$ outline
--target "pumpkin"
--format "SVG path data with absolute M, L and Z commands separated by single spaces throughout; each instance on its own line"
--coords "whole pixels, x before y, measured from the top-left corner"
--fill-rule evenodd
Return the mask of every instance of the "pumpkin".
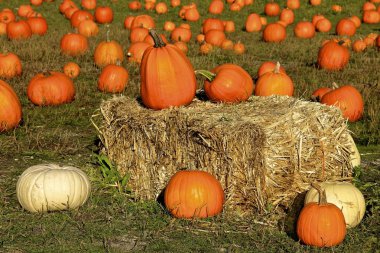
M 76 7 L 70 7 L 66 9 L 65 10 L 64 15 L 67 19 L 71 19 L 72 15 L 78 10 L 80 10 Z
M 312 93 L 311 98 L 312 101 L 320 102 L 322 98 L 324 95 L 332 90 L 332 88 L 326 87 L 322 87 L 317 89 Z
M 331 8 L 333 12 L 337 13 L 341 12 L 343 8 L 341 7 L 343 6 L 338 5 L 334 4 L 336 5 L 332 5 Z
M 131 29 L 137 27 L 143 27 L 148 29 L 153 28 L 155 28 L 155 23 L 152 17 L 144 14 L 145 15 L 139 15 L 134 18 L 131 24 Z
M 224 31 L 216 30 L 212 29 L 212 30 L 207 31 L 207 33 L 205 33 L 205 41 L 210 44 L 214 46 L 216 46 L 220 47 L 222 43 L 226 38 Z
M 0 11 L 0 23 L 4 23 L 7 24 L 13 21 L 15 21 L 16 17 L 12 10 L 8 9 L 2 9 L 4 10 Z
M 121 66 L 120 67 L 120 63 L 116 63 L 118 64 L 110 64 L 103 68 L 98 80 L 98 89 L 103 92 L 115 93 L 119 93 L 123 91 L 128 83 L 129 75 L 127 70 Z
M 264 11 L 265 15 L 270 16 L 278 16 L 280 13 L 280 9 L 281 11 L 279 4 L 272 1 L 273 2 L 266 3 L 264 7 Z
M 370 2 L 365 2 L 362 6 L 362 11 L 372 10 L 376 10 L 376 5 Z
M 348 18 L 352 21 L 353 21 L 357 29 L 358 28 L 361 26 L 361 20 L 357 15 L 356 17 L 355 15 Z
M 343 43 L 341 42 L 338 43 L 333 41 L 329 41 L 326 43 L 319 49 L 317 62 L 319 67 L 327 70 L 331 70 L 333 71 L 342 69 L 348 64 L 350 56 L 349 50 L 345 47 L 341 45 Z
M 315 28 L 311 22 L 307 21 L 299 21 L 294 28 L 294 33 L 296 37 L 301 38 L 307 39 L 312 38 L 315 36 Z
M 54 72 L 52 71 L 48 73 L 40 73 L 34 76 L 29 83 L 27 90 L 27 95 L 29 99 L 33 104 L 41 106 L 50 105 L 58 105 L 66 103 L 69 103 L 74 100 L 75 94 L 75 88 L 73 82 L 69 77 L 64 74 L 59 72 Z
M 111 64 L 116 64 L 117 61 L 123 62 L 124 58 L 123 50 L 121 46 L 118 42 L 110 40 L 109 35 L 109 29 L 107 32 L 107 37 L 106 41 L 103 41 L 98 44 L 95 49 L 94 56 L 94 60 L 96 65 L 100 67 L 102 67 Z
M 324 15 L 320 14 L 317 14 L 313 15 L 312 19 L 312 23 L 315 27 L 318 21 L 323 19 L 325 18 Z
M 371 24 L 376 24 L 380 22 L 380 13 L 378 11 L 374 10 L 363 11 L 363 15 L 362 19 L 364 23 Z
M 362 194 L 359 189 L 352 184 L 347 182 L 324 182 L 320 184 L 321 188 L 325 191 L 326 195 L 326 201 L 337 206 L 341 210 L 342 210 L 345 222 L 347 228 L 352 228 L 358 225 L 361 221 L 364 216 L 365 212 L 365 200 Z M 316 189 L 312 188 L 307 192 L 304 201 L 305 205 L 309 203 L 318 201 L 319 197 L 319 193 Z
M 78 8 L 75 3 L 70 0 L 64 0 L 64 2 L 63 0 L 59 6 L 59 9 L 60 13 L 64 14 L 69 8 L 74 8 L 78 9 Z
M 286 74 L 280 71 L 280 67 L 281 67 L 278 61 L 274 70 L 266 73 L 259 77 L 256 83 L 255 91 L 254 92 L 256 96 L 261 96 L 282 95 L 293 96 L 294 90 L 294 86 L 293 82 L 290 77 Z
M 63 70 L 64 74 L 65 74 L 69 77 L 73 79 L 77 77 L 78 76 L 80 72 L 80 68 L 78 64 L 74 62 L 69 62 L 64 65 Z
M 5 82 L 0 79 L 0 132 L 6 131 L 13 128 L 17 126 L 21 120 L 22 116 L 22 107 L 17 95 L 14 91 L 12 87 Z
M 222 13 L 224 8 L 224 4 L 222 0 L 212 0 L 208 8 L 208 12 L 212 14 L 220 14 Z
M 17 199 L 23 208 L 31 212 L 44 212 L 58 210 L 75 209 L 84 204 L 90 195 L 91 185 L 87 175 L 81 170 L 75 167 L 69 166 L 61 166 L 54 164 L 40 164 L 28 168 L 22 173 L 17 182 L 16 191 Z
M 312 185 L 319 193 L 319 202 L 310 202 L 303 207 L 297 221 L 297 235 L 303 244 L 320 247 L 331 247 L 339 244 L 344 240 L 346 233 L 346 226 L 344 216 L 341 210 L 337 206 L 326 201 L 326 193 L 319 185 L 313 184 Z
M 174 30 L 176 26 L 174 22 L 170 21 L 165 21 L 163 28 L 165 31 L 170 31 L 170 32 Z
M 332 26 L 331 22 L 328 19 L 324 18 L 322 19 L 317 21 L 316 25 L 315 26 L 316 30 L 319 32 L 329 32 L 331 30 Z
M 208 53 L 212 52 L 213 48 L 214 47 L 210 44 L 204 41 L 205 42 L 202 42 L 199 48 L 200 55 L 201 54 L 210 54 Z
M 235 32 L 235 22 L 231 20 L 228 20 L 224 21 L 224 30 L 226 33 L 230 33 Z
M 95 0 L 81 0 L 81 5 L 84 9 L 91 10 L 95 9 L 96 7 L 97 1 Z
M 90 20 L 85 20 L 80 23 L 78 27 L 78 32 L 84 36 L 88 38 L 89 37 L 95 36 L 97 35 L 99 31 L 99 27 L 98 26 L 94 21 L 89 19 Z
M 204 70 L 198 70 L 194 73 L 200 74 L 206 78 L 204 85 L 204 89 L 205 93 L 210 100 L 214 102 L 220 102 L 233 103 L 237 102 L 246 101 L 252 94 L 254 87 L 253 81 L 250 75 L 241 67 L 237 65 L 233 64 L 224 64 L 217 67 L 210 71 Z
M 346 19 L 342 19 L 337 23 L 336 28 L 336 34 L 342 36 L 351 36 L 355 34 L 356 32 L 356 26 L 354 22 L 350 19 L 348 18 L 344 18 Z
M 145 42 L 137 42 L 131 44 L 127 52 L 128 61 L 131 62 L 135 62 L 139 64 L 140 64 L 143 56 L 143 54 L 148 47 L 151 46 L 149 43 Z
M 222 20 L 215 18 L 208 18 L 204 20 L 202 24 L 202 33 L 205 34 L 210 30 L 217 30 L 224 31 L 224 25 Z
M 322 2 L 322 0 L 309 0 L 309 3 L 313 6 L 317 6 L 321 4 Z
M 130 30 L 132 25 L 132 23 L 135 17 L 133 16 L 127 16 L 124 20 L 124 28 Z
M 300 0 L 287 0 L 287 7 L 290 9 L 299 9 L 300 7 Z
M 141 9 L 142 8 L 142 4 L 139 1 L 135 0 L 134 1 L 130 1 L 128 4 L 128 8 L 133 11 L 136 11 Z
M 6 28 L 7 24 L 0 22 L 0 37 L 2 35 L 6 35 Z
M 30 27 L 33 34 L 36 34 L 41 36 L 46 34 L 44 33 L 46 33 L 48 29 L 48 25 L 45 18 L 39 17 L 31 17 L 27 19 L 27 21 Z
M 280 20 L 284 21 L 288 25 L 293 23 L 295 18 L 294 12 L 290 9 L 283 9 L 280 14 Z
M 170 37 L 172 41 L 182 41 L 187 43 L 188 42 L 191 40 L 192 34 L 191 30 L 186 28 L 181 27 L 177 27 L 171 32 Z
M 353 42 L 352 47 L 353 51 L 357 52 L 361 52 L 365 50 L 367 48 L 367 44 L 362 40 L 357 40 Z
M 129 36 L 129 41 L 132 43 L 137 42 L 144 41 L 145 37 L 149 34 L 148 29 L 143 27 L 137 27 L 132 29 L 131 30 Z
M 284 26 L 280 24 L 276 23 L 272 23 L 270 24 L 269 24 L 264 28 L 262 37 L 265 42 L 280 42 L 286 39 L 286 30 Z
M 94 15 L 95 17 L 96 22 L 102 24 L 112 23 L 114 15 L 113 16 L 113 11 L 110 7 L 106 6 L 98 6 L 100 7 L 96 7 Z
M 234 46 L 234 44 L 231 40 L 227 39 L 226 39 L 222 42 L 221 47 L 222 49 L 227 50 L 233 50 Z
M 181 4 L 181 0 L 171 0 L 170 3 L 172 7 L 176 7 L 180 5 Z
M 35 6 L 40 6 L 43 2 L 43 0 L 30 0 L 30 3 Z
M 141 96 L 143 104 L 147 107 L 153 109 L 161 109 L 176 106 L 186 105 L 190 103 L 195 96 L 196 88 L 196 80 L 193 67 L 190 61 L 180 49 L 173 45 L 164 43 L 162 39 L 155 30 L 151 29 L 149 31 L 154 40 L 155 45 L 147 48 L 144 53 L 140 67 L 141 87 Z
M 2 54 L 0 52 L 0 77 L 3 78 L 8 78 L 6 79 L 12 78 L 16 76 L 21 75 L 22 71 L 22 67 L 21 62 L 18 56 L 12 53 L 8 53 Z
M 275 62 L 269 61 L 265 61 L 267 62 L 262 63 L 259 68 L 258 71 L 257 76 L 259 77 L 268 72 L 273 72 L 275 70 L 277 63 Z M 281 67 L 280 65 L 279 72 L 286 74 L 286 72 L 282 65 Z
M 203 218 L 215 216 L 222 211 L 224 202 L 224 193 L 220 183 L 214 176 L 207 172 L 203 171 L 190 171 L 182 170 L 174 174 L 170 179 L 165 189 L 164 196 L 164 202 L 167 209 L 174 217 L 181 218 Z
M 168 8 L 165 2 L 160 2 L 155 5 L 155 10 L 157 14 L 164 14 L 168 12 Z
M 329 92 L 324 95 L 321 100 L 321 103 L 328 105 L 335 106 L 339 107 L 342 112 L 344 118 L 348 119 L 351 123 L 357 121 L 362 117 L 364 109 L 364 104 L 362 96 L 358 90 L 354 86 L 350 85 L 344 85 Z
M 172 44 L 176 46 L 186 55 L 188 51 L 188 47 L 186 43 L 181 41 L 178 41 L 174 43 Z
M 233 50 L 235 54 L 244 54 L 245 52 L 245 45 L 239 41 L 233 45 Z
M 88 38 L 80 34 L 73 33 L 69 33 L 64 35 L 61 39 L 60 44 L 61 53 L 71 56 L 76 56 L 81 55 L 86 53 L 88 49 Z
M 261 30 L 262 28 L 261 20 L 259 15 L 255 13 L 251 13 L 247 18 L 245 22 L 245 31 L 250 32 L 256 32 Z
M 28 38 L 32 36 L 32 31 L 30 26 L 27 21 L 23 20 L 18 20 L 20 21 L 13 21 L 7 24 L 6 33 L 7 31 L 7 37 L 10 39 L 24 39 Z
M 33 11 L 33 9 L 30 5 L 26 5 L 27 4 L 23 5 L 20 5 L 18 8 L 17 14 L 21 17 L 26 17 L 26 16 L 28 13 Z
M 90 20 L 94 20 L 94 19 L 93 15 L 89 12 L 84 10 L 77 10 L 72 14 L 70 19 L 71 25 L 72 27 L 77 28 L 82 21 L 90 19 Z

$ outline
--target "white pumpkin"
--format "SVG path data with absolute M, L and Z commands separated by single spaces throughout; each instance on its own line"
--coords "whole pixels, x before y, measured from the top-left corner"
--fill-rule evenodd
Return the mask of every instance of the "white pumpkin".
M 18 200 L 23 208 L 31 212 L 43 212 L 57 210 L 74 209 L 84 204 L 89 196 L 91 188 L 90 182 L 86 174 L 81 170 L 77 168 L 69 166 L 61 166 L 54 164 L 43 164 L 30 167 L 24 171 L 17 182 L 16 191 Z
M 349 133 L 348 135 L 348 137 L 350 144 L 350 149 L 351 153 L 350 155 L 351 163 L 353 167 L 360 166 L 361 162 L 361 159 L 360 154 L 352 137 Z
M 345 219 L 346 225 L 349 229 L 350 228 L 354 227 L 360 223 L 365 213 L 365 201 L 363 196 L 359 189 L 350 183 L 346 182 L 324 182 L 320 184 L 321 188 L 325 190 L 328 204 L 329 203 L 335 204 L 338 208 L 342 210 Z M 317 190 L 312 187 L 307 193 L 305 197 L 305 205 L 310 202 L 318 202 L 319 198 L 319 194 Z

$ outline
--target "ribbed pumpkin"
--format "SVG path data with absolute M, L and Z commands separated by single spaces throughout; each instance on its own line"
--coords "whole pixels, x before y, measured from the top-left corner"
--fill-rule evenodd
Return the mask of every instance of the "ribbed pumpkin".
M 338 106 L 342 112 L 343 117 L 347 118 L 350 122 L 354 122 L 359 120 L 362 117 L 364 109 L 364 104 L 362 96 L 358 90 L 354 86 L 350 85 L 344 85 L 329 92 L 324 95 L 321 100 L 321 103 L 328 105 Z
M 339 21 L 336 26 L 336 34 L 342 36 L 351 36 L 355 34 L 356 32 L 356 26 L 354 22 L 350 19 L 348 18 L 344 18 Z
M 2 54 L 0 52 L 0 77 L 8 79 L 8 78 L 12 78 L 16 76 L 21 75 L 22 71 L 22 67 L 21 62 L 18 56 L 12 53 L 8 53 Z
M 272 23 L 270 24 L 269 24 L 264 28 L 262 37 L 265 42 L 280 42 L 286 39 L 286 30 L 284 26 L 280 24 L 276 23 Z
M 44 212 L 58 210 L 74 209 L 84 204 L 90 195 L 91 185 L 89 180 L 86 174 L 78 168 L 70 166 L 61 166 L 54 164 L 41 164 L 30 167 L 23 172 L 19 178 L 16 187 L 17 199 L 23 208 L 31 212 Z
M 196 80 L 193 67 L 190 61 L 178 47 L 169 44 L 165 44 L 155 30 L 151 29 L 150 34 L 153 38 L 155 42 L 155 45 L 150 47 L 145 50 L 140 67 L 141 85 L 141 98 L 145 106 L 152 109 L 161 109 L 176 106 L 186 105 L 190 103 L 195 96 L 196 88 Z
M 322 247 L 331 247 L 339 244 L 344 240 L 346 233 L 346 226 L 344 217 L 342 211 L 337 206 L 326 201 L 326 193 L 319 185 L 313 184 L 313 187 L 317 189 L 319 193 L 319 202 L 311 202 L 303 207 L 297 221 L 297 234 L 300 240 L 307 245 Z
M 86 53 L 88 49 L 88 42 L 87 37 L 84 36 L 80 34 L 72 33 L 68 33 L 63 36 L 60 42 L 60 45 L 61 53 L 71 56 L 76 56 L 81 55 Z
M 9 130 L 17 126 L 21 120 L 22 114 L 22 108 L 18 97 L 14 91 L 11 86 L 9 86 L 5 81 L 0 80 L 0 132 Z
M 6 33 L 7 31 L 7 37 L 10 39 L 24 39 L 28 38 L 32 36 L 32 31 L 29 24 L 24 20 L 22 20 L 16 21 L 16 20 L 7 24 Z
M 33 104 L 42 106 L 53 105 L 58 105 L 71 102 L 74 98 L 75 94 L 75 88 L 73 82 L 69 77 L 64 74 L 59 72 L 55 72 L 51 71 L 50 73 L 40 73 L 34 76 L 29 83 L 27 90 L 27 95 L 29 99 Z
M 73 62 L 69 62 L 64 65 L 63 70 L 64 74 L 65 74 L 69 77 L 73 79 L 74 78 L 75 78 L 79 75 L 80 71 L 80 67 L 77 63 Z
M 164 198 L 165 205 L 168 210 L 174 217 L 181 218 L 203 218 L 215 216 L 221 212 L 223 208 L 224 198 L 224 193 L 220 183 L 214 176 L 207 172 L 203 171 L 188 171 L 184 170 L 178 172 L 172 176 L 165 189 Z
M 333 41 L 329 41 L 323 45 L 320 49 L 318 53 L 318 63 L 319 67 L 328 70 L 340 70 L 342 69 L 348 64 L 350 56 L 349 50 L 345 47 L 341 45 L 342 42 L 337 43 Z
M 120 65 L 119 61 L 117 64 L 110 64 L 103 68 L 98 80 L 98 88 L 100 91 L 112 93 L 118 93 L 122 92 L 125 88 L 128 82 L 129 76 L 128 72 L 124 67 L 120 66 Z
M 211 101 L 218 102 L 224 102 L 228 103 L 239 102 L 247 100 L 252 94 L 254 87 L 253 81 L 250 75 L 241 67 L 237 65 L 233 64 L 224 64 L 217 67 L 210 71 L 202 70 L 197 70 L 195 74 L 200 74 L 207 78 L 204 83 L 204 89 L 207 96 Z
M 123 50 L 121 46 L 118 42 L 110 40 L 109 35 L 109 29 L 107 32 L 107 37 L 106 41 L 101 42 L 96 46 L 94 54 L 94 60 L 96 65 L 100 67 L 102 67 L 111 64 L 116 64 L 117 61 L 123 62 L 124 58 Z
M 347 228 L 351 228 L 357 226 L 360 222 L 364 216 L 365 212 L 365 201 L 363 195 L 358 188 L 356 188 L 353 184 L 346 182 L 324 182 L 320 184 L 322 189 L 326 192 L 326 201 L 335 205 L 341 210 L 342 210 Z M 317 190 L 312 187 L 307 193 L 304 200 L 305 205 L 311 202 L 316 202 L 319 198 L 319 194 Z
M 278 62 L 274 70 L 266 73 L 259 77 L 256 83 L 255 91 L 254 92 L 256 96 L 264 96 L 279 95 L 283 95 L 292 96 L 294 92 L 294 86 L 293 82 L 290 77 L 286 74 L 280 71 L 280 65 Z

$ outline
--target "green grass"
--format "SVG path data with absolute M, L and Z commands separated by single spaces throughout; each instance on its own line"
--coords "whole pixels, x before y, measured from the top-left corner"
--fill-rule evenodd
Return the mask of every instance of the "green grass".
M 335 82 L 339 85 L 352 84 L 362 92 L 365 103 L 365 114 L 361 121 L 349 125 L 362 154 L 363 166 L 356 173 L 355 183 L 363 192 L 368 204 L 365 218 L 359 226 L 349 230 L 344 243 L 331 249 L 317 249 L 301 245 L 294 237 L 293 226 L 295 209 L 276 227 L 260 224 L 260 217 L 239 218 L 225 214 L 211 219 L 190 221 L 172 219 L 158 202 L 134 202 L 129 191 L 121 191 L 110 185 L 109 180 L 115 176 L 121 183 L 123 179 L 115 175 L 103 178 L 100 167 L 97 162 L 98 139 L 96 131 L 90 121 L 91 115 L 96 114 L 100 103 L 114 95 L 100 93 L 97 89 L 97 78 L 101 70 L 93 65 L 94 47 L 106 37 L 106 26 L 100 26 L 100 34 L 95 38 L 91 38 L 89 53 L 76 59 L 60 55 L 59 42 L 63 34 L 72 31 L 70 24 L 58 11 L 59 0 L 34 8 L 46 17 L 49 25 L 48 34 L 43 37 L 34 36 L 26 41 L 9 41 L 4 37 L 0 37 L 0 52 L 9 51 L 16 53 L 22 59 L 23 75 L 7 81 L 14 88 L 20 99 L 23 107 L 23 121 L 17 129 L 0 134 L 0 252 L 137 252 L 141 251 L 180 252 L 379 252 L 380 246 L 379 238 L 380 150 L 380 96 L 379 51 L 372 47 L 363 53 L 352 53 L 349 65 L 344 70 L 337 72 L 327 72 L 314 67 L 319 46 L 324 39 L 335 37 L 332 32 L 328 34 L 319 34 L 311 40 L 301 40 L 294 38 L 292 31 L 294 24 L 287 28 L 288 35 L 286 41 L 280 44 L 269 44 L 262 42 L 260 33 L 246 33 L 242 31 L 246 15 L 252 12 L 263 14 L 263 7 L 266 1 L 259 1 L 237 13 L 225 10 L 220 18 L 234 20 L 237 31 L 226 36 L 232 40 L 244 42 L 248 51 L 242 56 L 216 49 L 211 55 L 199 55 L 197 46 L 193 40 L 189 44 L 189 58 L 196 69 L 209 69 L 227 62 L 239 64 L 254 77 L 260 64 L 268 60 L 280 61 L 294 81 L 296 88 L 295 96 L 307 99 L 315 88 Z M 23 211 L 16 198 L 15 187 L 18 177 L 28 166 L 47 162 L 72 165 L 85 170 L 92 181 L 92 194 L 87 203 L 78 210 L 40 214 L 33 214 Z M 26 97 L 26 88 L 33 75 L 46 70 L 60 70 L 67 61 L 75 61 L 81 66 L 82 72 L 75 82 L 77 92 L 75 102 L 57 107 L 38 107 L 31 104 Z M 340 18 L 352 15 L 361 16 L 360 8 L 364 1 L 343 0 L 335 1 L 324 0 L 321 6 L 311 8 L 305 0 L 301 0 L 301 8 L 295 11 L 296 22 L 305 19 L 310 21 L 313 14 L 322 13 L 335 24 Z M 111 37 L 119 42 L 126 51 L 129 46 L 128 31 L 122 28 L 125 16 L 142 14 L 146 11 L 130 12 L 127 7 L 128 0 L 120 0 L 116 2 L 98 0 L 98 5 L 108 4 L 115 12 L 114 22 L 110 25 Z M 139 93 L 139 71 L 138 66 L 124 62 L 123 66 L 129 71 L 130 79 L 128 86 L 122 94 L 126 96 L 137 97 Z M 170 8 L 167 15 L 160 15 L 150 12 L 161 32 L 164 20 L 173 20 L 177 25 L 183 22 L 177 15 L 179 8 Z M 363 24 L 353 39 L 360 38 L 372 32 L 380 32 L 380 24 L 370 25 Z M 15 8 L 30 1 L 12 0 L 2 0 L 0 8 Z M 196 0 L 202 19 L 212 16 L 206 13 L 208 1 Z M 336 15 L 329 9 L 332 3 L 341 4 L 345 10 Z M 200 31 L 201 20 L 191 24 L 194 38 Z M 286 1 L 277 1 L 283 6 Z

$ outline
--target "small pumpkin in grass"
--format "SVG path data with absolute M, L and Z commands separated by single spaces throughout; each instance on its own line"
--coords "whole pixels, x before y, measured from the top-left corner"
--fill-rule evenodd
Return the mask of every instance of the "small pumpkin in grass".
M 275 70 L 277 63 L 275 62 L 269 61 L 265 61 L 267 62 L 262 63 L 259 68 L 257 74 L 258 78 L 259 77 L 268 72 L 273 72 Z M 280 66 L 279 71 L 280 72 L 286 74 L 286 72 L 283 66 Z
M 365 202 L 363 195 L 358 188 L 356 188 L 353 184 L 346 182 L 324 182 L 319 185 L 326 192 L 326 201 L 337 206 L 341 210 L 342 210 L 345 222 L 347 228 L 352 228 L 358 225 L 364 216 L 366 207 Z M 316 202 L 320 197 L 319 193 L 316 189 L 312 188 L 307 192 L 304 201 L 305 205 L 311 202 Z
M 221 14 L 223 12 L 224 8 L 224 2 L 221 0 L 214 0 L 209 4 L 208 11 L 209 13 L 214 14 Z
M 280 7 L 278 3 L 271 1 L 273 2 L 266 3 L 264 7 L 264 11 L 265 15 L 270 16 L 278 16 L 280 13 L 281 8 Z
M 332 26 L 331 22 L 328 19 L 324 18 L 318 21 L 317 22 L 315 26 L 316 30 L 319 32 L 329 32 L 331 30 Z
M 215 18 L 208 18 L 204 20 L 202 24 L 202 33 L 205 34 L 210 30 L 217 30 L 224 31 L 224 25 L 222 20 Z
M 96 65 L 100 67 L 102 67 L 111 64 L 116 64 L 117 61 L 123 62 L 124 58 L 123 50 L 121 46 L 118 42 L 109 39 L 109 29 L 107 32 L 107 36 L 106 41 L 103 41 L 98 44 L 95 49 L 94 56 L 94 60 Z
M 263 31 L 263 40 L 266 42 L 280 42 L 286 39 L 286 30 L 284 26 L 280 24 L 276 23 L 271 23 L 266 26 Z
M 237 102 L 246 101 L 252 94 L 254 87 L 253 81 L 251 77 L 244 69 L 237 65 L 233 64 L 224 64 L 217 67 L 210 71 L 204 70 L 197 70 L 195 74 L 200 74 L 206 78 L 204 85 L 204 89 L 207 96 L 211 101 L 218 102 L 234 103 Z
M 68 76 L 64 74 L 59 72 L 54 72 L 52 71 L 48 73 L 40 73 L 34 76 L 29 83 L 27 89 L 27 95 L 29 99 L 33 104 L 41 106 L 56 105 L 64 104 L 65 103 L 69 103 L 74 100 L 75 94 L 75 88 L 72 80 Z
M 312 93 L 311 98 L 312 101 L 320 102 L 322 98 L 324 95 L 332 90 L 332 88 L 326 87 L 322 87 L 317 89 Z
M 164 2 L 160 2 L 155 5 L 155 10 L 157 14 L 164 14 L 168 12 L 168 7 L 166 3 Z
M 124 20 L 124 28 L 130 30 L 132 25 L 132 23 L 135 17 L 133 16 L 127 16 Z
M 186 28 L 181 27 L 177 27 L 171 32 L 170 37 L 172 41 L 179 41 L 188 42 L 191 40 L 192 34 L 191 30 Z
M 346 233 L 346 226 L 344 216 L 341 210 L 335 205 L 327 202 L 325 190 L 324 192 L 319 185 L 313 184 L 312 185 L 319 193 L 319 202 L 310 202 L 303 207 L 297 221 L 297 235 L 303 244 L 320 247 L 331 247 L 339 244 L 344 240 Z
M 98 6 L 100 7 L 96 7 L 94 15 L 96 22 L 101 24 L 112 23 L 114 17 L 113 10 L 108 6 Z
M 176 46 L 186 55 L 188 51 L 188 47 L 186 43 L 181 41 L 176 41 L 178 42 L 172 43 Z
M 224 30 L 226 33 L 230 33 L 235 32 L 235 22 L 231 20 L 226 20 L 222 23 L 224 23 Z
M 16 54 L 11 53 L 7 53 L 1 54 L 0 52 L 0 77 L 8 79 L 22 74 L 22 66 L 21 62 L 19 58 Z
M 7 24 L 6 30 L 7 34 L 7 37 L 12 40 L 15 39 L 26 39 L 31 37 L 32 35 L 32 31 L 30 26 L 27 21 L 23 20 L 18 20 L 20 21 L 13 21 Z
M 371 24 L 376 24 L 380 22 L 380 13 L 378 11 L 374 10 L 363 11 L 363 15 L 362 19 L 364 23 Z
M 65 74 L 69 77 L 73 79 L 77 77 L 79 75 L 80 71 L 80 67 L 77 63 L 73 62 L 69 62 L 64 65 L 63 70 L 64 74 Z
M 164 203 L 169 212 L 176 218 L 204 218 L 214 216 L 222 212 L 224 201 L 224 193 L 221 184 L 214 176 L 207 172 L 203 171 L 190 171 L 182 170 L 173 175 L 166 186 L 164 194 Z
M 141 2 L 140 2 L 136 0 L 132 1 L 131 0 L 128 4 L 128 8 L 133 11 L 136 11 L 141 9 L 142 7 L 142 6 Z
M 245 50 L 245 45 L 241 42 L 239 41 L 233 45 L 233 52 L 236 54 L 241 55 L 239 54 L 244 54 L 246 49 Z
M 78 27 L 78 32 L 86 37 L 92 37 L 97 35 L 99 31 L 99 27 L 98 26 L 94 21 L 89 19 L 90 20 L 85 20 L 80 23 Z
M 94 20 L 94 16 L 89 12 L 84 10 L 77 10 L 71 15 L 70 20 L 72 27 L 77 28 L 82 21 L 90 19 L 90 20 Z
M 256 32 L 261 30 L 262 29 L 262 25 L 259 14 L 254 13 L 250 13 L 252 14 L 249 14 L 245 22 L 245 31 L 250 32 Z
M 227 39 L 223 41 L 221 45 L 221 48 L 225 50 L 232 50 L 234 49 L 234 45 L 233 41 L 232 41 L 228 39 Z
M 12 10 L 10 9 L 2 9 L 4 10 L 0 11 L 0 23 L 4 23 L 7 24 L 13 21 L 15 21 L 16 17 Z
M 293 23 L 295 18 L 294 12 L 290 9 L 283 9 L 280 14 L 280 20 L 284 21 L 288 25 Z
M 81 0 L 81 5 L 84 9 L 91 10 L 95 9 L 97 4 L 97 1 L 95 0 Z
M 28 168 L 22 173 L 17 182 L 16 189 L 17 199 L 23 208 L 31 212 L 44 212 L 58 210 L 74 209 L 84 204 L 90 195 L 91 185 L 87 175 L 81 170 L 75 167 L 69 166 L 61 166 L 54 164 L 40 164 Z
M 170 31 L 170 32 L 174 30 L 176 26 L 174 22 L 170 21 L 165 21 L 163 29 L 166 31 Z
M 321 102 L 322 103 L 327 105 L 331 105 L 339 107 L 342 112 L 344 118 L 347 118 L 351 122 L 357 121 L 362 117 L 364 109 L 364 104 L 362 96 L 358 90 L 354 86 L 350 85 L 344 85 L 333 90 L 327 93 L 322 97 Z
M 131 30 L 129 36 L 129 41 L 132 43 L 142 41 L 144 41 L 145 37 L 149 34 L 148 29 L 143 27 L 137 27 L 132 29 Z
M 256 83 L 255 91 L 254 92 L 256 96 L 261 96 L 282 95 L 293 96 L 294 90 L 294 86 L 293 82 L 290 77 L 286 74 L 280 71 L 280 67 L 281 67 L 278 61 L 275 68 L 272 72 L 268 72 L 259 77 Z
M 17 13 L 20 17 L 26 17 L 28 13 L 33 11 L 33 9 L 30 5 L 24 4 L 22 6 L 21 4 L 18 8 Z
M 140 64 L 143 56 L 143 54 L 148 47 L 151 46 L 149 43 L 145 42 L 137 42 L 131 44 L 127 52 L 127 57 L 129 62 L 135 62 L 139 64 Z
M 203 41 L 200 45 L 199 50 L 200 54 L 204 54 L 204 55 L 208 54 L 213 51 L 213 46 L 205 41 Z
M 307 21 L 299 21 L 294 28 L 294 33 L 297 38 L 305 38 L 303 39 L 313 38 L 315 35 L 315 28 L 311 22 Z
M 351 36 L 355 34 L 356 32 L 356 26 L 354 22 L 350 19 L 348 18 L 344 18 L 346 19 L 342 19 L 337 23 L 336 28 L 336 34 L 342 36 Z
M 131 29 L 137 27 L 143 27 L 148 29 L 153 28 L 155 28 L 155 23 L 152 17 L 148 15 L 144 14 L 143 15 L 139 15 L 135 17 L 134 18 L 131 24 Z
M 108 65 L 102 69 L 102 71 L 98 79 L 98 89 L 103 92 L 115 93 L 119 93 L 123 91 L 127 85 L 129 77 L 128 71 L 118 63 L 116 64 L 112 64 Z
M 336 13 L 340 13 L 342 10 L 343 9 L 342 6 L 335 4 L 331 6 L 331 10 Z
M 207 31 L 207 33 L 205 33 L 205 41 L 210 44 L 214 46 L 216 46 L 220 47 L 222 43 L 226 38 L 224 31 L 216 30 L 212 29 L 212 30 Z
M 287 7 L 290 9 L 299 9 L 300 7 L 300 0 L 287 0 Z
M 354 15 L 348 18 L 352 21 L 353 21 L 357 29 L 358 28 L 361 26 L 361 19 L 357 16 Z
M 350 56 L 349 50 L 345 47 L 341 45 L 343 42 L 328 41 L 321 47 L 318 53 L 318 59 L 317 57 L 318 66 L 323 69 L 335 71 L 336 70 L 340 70 L 342 69 L 348 64 Z
M 61 53 L 71 56 L 76 56 L 81 55 L 86 53 L 89 47 L 87 37 L 84 36 L 80 34 L 73 33 L 69 33 L 64 35 L 61 39 L 60 44 Z
M 353 51 L 357 52 L 361 52 L 365 50 L 367 48 L 367 44 L 362 40 L 357 40 L 353 42 L 352 47 Z
M 14 91 L 12 87 L 4 81 L 0 80 L 0 132 L 6 131 L 13 128 L 17 126 L 21 120 L 22 116 L 22 109 L 21 104 L 17 95 Z
M 169 44 L 165 44 L 161 38 L 154 29 L 148 31 L 154 40 L 155 45 L 147 48 L 144 53 L 140 67 L 141 87 L 141 96 L 143 104 L 149 108 L 154 109 L 162 109 L 174 106 L 188 105 L 195 97 L 196 87 L 196 80 L 192 64 L 182 51 L 176 46 Z
M 45 18 L 41 17 L 31 17 L 27 19 L 27 21 L 31 28 L 32 33 L 34 34 L 41 35 L 39 36 L 45 35 L 48 29 L 48 25 Z

